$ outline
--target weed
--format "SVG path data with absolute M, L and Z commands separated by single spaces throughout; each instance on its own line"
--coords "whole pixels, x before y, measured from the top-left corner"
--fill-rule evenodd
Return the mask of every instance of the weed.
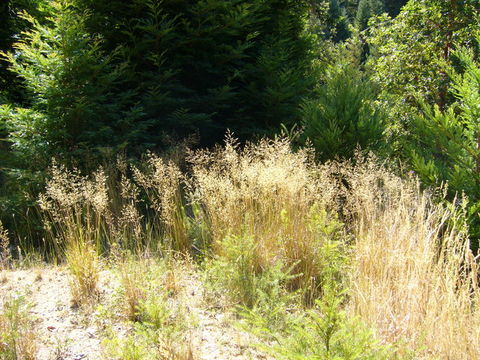
M 71 276 L 70 287 L 71 289 L 72 301 L 75 306 L 86 304 L 97 299 L 99 294 L 98 287 L 99 274 L 100 268 L 98 256 L 93 245 L 85 241 L 76 241 L 69 244 L 66 251 L 66 256 L 67 266 Z
M 351 214 L 355 240 L 351 276 L 350 306 L 353 313 L 359 316 L 368 324 L 376 329 L 383 341 L 394 344 L 398 343 L 398 353 L 400 357 L 413 352 L 418 356 L 454 359 L 480 358 L 480 346 L 478 339 L 480 324 L 480 289 L 477 282 L 478 264 L 470 250 L 467 232 L 457 209 L 440 204 L 427 192 L 422 192 L 414 179 L 400 179 L 371 161 L 360 162 L 355 166 L 343 166 L 345 179 L 351 185 L 347 192 L 345 207 Z
M 55 338 L 54 348 L 54 352 L 53 355 L 55 360 L 61 360 L 65 359 L 68 355 L 69 351 L 69 346 L 71 345 L 72 339 L 67 339 L 69 338 L 63 339 L 59 337 L 57 335 Z
M 193 348 L 188 338 L 183 337 L 188 331 L 188 326 L 187 311 L 179 302 L 169 298 L 169 293 L 162 276 L 166 271 L 163 263 L 157 263 L 153 261 L 141 261 L 130 258 L 121 269 L 122 297 L 128 319 L 133 322 L 131 333 L 125 338 L 119 338 L 115 334 L 111 334 L 104 344 L 106 354 L 111 358 L 139 360 L 148 359 L 183 360 L 194 360 Z
M 8 232 L 7 230 L 3 228 L 1 221 L 0 224 L 0 270 L 9 268 L 10 267 L 12 258 L 11 257 L 10 247 Z
M 32 360 L 36 359 L 36 354 L 37 348 L 36 341 L 36 334 L 34 330 L 33 325 L 29 311 L 29 307 L 22 296 L 3 299 L 3 308 L 0 314 L 0 359 L 5 360 Z
M 140 304 L 146 296 L 144 287 L 145 277 L 145 268 L 138 264 L 132 259 L 128 259 L 120 265 L 120 278 L 123 292 L 122 301 L 123 305 L 121 307 L 127 319 L 131 321 L 135 321 L 139 320 L 139 308 Z

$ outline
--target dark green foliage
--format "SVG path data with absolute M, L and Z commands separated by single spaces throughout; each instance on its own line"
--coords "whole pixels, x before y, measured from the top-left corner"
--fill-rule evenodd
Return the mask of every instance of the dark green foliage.
M 71 0 L 52 2 L 55 9 L 50 25 L 41 25 L 30 19 L 35 29 L 16 46 L 23 56 L 9 56 L 14 71 L 26 81 L 32 105 L 26 113 L 13 108 L 3 112 L 12 134 L 21 126 L 21 118 L 28 118 L 27 122 L 33 125 L 38 142 L 29 136 L 14 140 L 17 146 L 20 142 L 31 142 L 29 151 L 39 154 L 76 157 L 87 149 L 94 152 L 101 148 L 126 149 L 136 155 L 147 149 L 162 148 L 164 134 L 186 135 L 198 131 L 206 144 L 222 137 L 228 127 L 242 136 L 267 132 L 278 127 L 280 123 L 293 124 L 298 118 L 298 105 L 312 83 L 309 78 L 310 54 L 313 43 L 305 32 L 306 5 L 302 2 L 290 0 L 262 1 L 231 0 L 227 1 L 153 1 L 115 2 Z
M 308 86 L 309 53 L 313 43 L 304 32 L 307 9 L 305 2 L 288 0 L 260 1 L 230 0 L 226 1 L 164 1 L 160 3 L 153 1 L 119 2 L 113 6 L 111 2 L 79 0 L 79 4 L 96 15 L 89 20 L 89 31 L 102 34 L 107 50 L 122 49 L 118 62 L 127 64 L 129 87 L 135 90 L 138 95 L 136 99 L 144 114 L 144 121 L 149 123 L 148 135 L 174 132 L 181 136 L 198 131 L 205 144 L 221 139 L 227 127 L 244 137 L 253 133 L 266 132 L 282 123 L 293 123 L 298 116 L 296 109 Z M 158 144 L 161 140 L 152 138 L 150 142 Z
M 474 60 L 473 52 L 464 49 L 455 53 L 464 71 L 460 73 L 450 70 L 450 75 L 453 80 L 451 91 L 457 101 L 442 112 L 437 105 L 433 110 L 427 105 L 423 104 L 423 113 L 415 118 L 407 148 L 409 152 L 412 169 L 416 172 L 425 185 L 437 185 L 448 181 L 448 188 L 451 198 L 465 194 L 470 199 L 469 212 L 471 229 L 477 240 L 480 235 L 480 220 L 478 214 L 480 207 L 480 126 L 478 120 L 480 116 L 480 64 Z
M 383 0 L 360 0 L 358 6 L 355 22 L 357 26 L 360 30 L 364 30 L 368 26 L 368 22 L 371 17 L 375 15 L 378 15 L 384 12 L 385 8 Z
M 329 34 L 331 39 L 337 42 L 346 40 L 349 36 L 350 32 L 348 28 L 349 24 L 349 19 L 345 7 L 341 6 L 341 3 L 337 0 L 330 0 L 329 3 L 328 20 L 326 23 Z
M 385 115 L 381 108 L 375 103 L 376 97 L 375 86 L 359 71 L 352 66 L 333 68 L 328 72 L 325 84 L 319 87 L 314 98 L 305 102 L 302 109 L 302 119 L 305 130 L 304 134 L 312 143 L 315 147 L 321 160 L 328 160 L 336 157 L 349 158 L 353 156 L 355 151 L 358 147 L 364 150 L 370 150 L 377 149 L 382 144 L 385 127 Z
M 13 44 L 23 31 L 29 29 L 29 23 L 21 18 L 19 15 L 20 12 L 27 12 L 32 14 L 40 22 L 45 22 L 48 14 L 48 0 L 3 0 L 0 4 L 0 51 L 11 51 Z M 23 101 L 23 96 L 21 79 L 18 78 L 14 72 L 9 71 L 7 62 L 0 57 L 0 104 L 10 101 Z
M 384 4 L 386 12 L 391 16 L 393 17 L 397 16 L 401 9 L 408 1 L 409 0 L 384 0 Z

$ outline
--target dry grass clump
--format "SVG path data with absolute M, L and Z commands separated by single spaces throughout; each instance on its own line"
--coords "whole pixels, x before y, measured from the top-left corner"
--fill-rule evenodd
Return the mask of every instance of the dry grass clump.
M 119 269 L 120 271 L 120 280 L 123 291 L 122 311 L 128 320 L 133 321 L 138 321 L 139 319 L 140 304 L 146 298 L 146 292 L 144 286 L 146 270 L 142 263 L 138 263 L 131 259 L 128 259 L 123 261 Z
M 184 286 L 183 282 L 186 275 L 189 271 L 190 265 L 184 259 L 178 260 L 179 259 L 168 258 L 160 260 L 156 259 L 140 258 L 127 255 L 117 261 L 117 265 L 121 287 L 121 307 L 123 315 L 130 321 L 141 321 L 142 304 L 146 301 L 148 296 L 156 292 L 159 297 L 175 297 L 179 295 Z
M 191 249 L 186 231 L 185 216 L 181 195 L 181 184 L 184 178 L 176 165 L 152 154 L 148 154 L 145 162 L 137 167 L 129 166 L 125 160 L 119 159 L 116 165 L 105 170 L 100 168 L 90 176 L 84 176 L 77 169 L 70 170 L 54 163 L 51 169 L 51 177 L 47 184 L 45 192 L 40 195 L 39 203 L 50 238 L 51 252 L 56 257 L 62 257 L 70 244 L 79 241 L 91 243 L 99 254 L 106 254 L 126 249 L 140 254 L 167 248 L 185 252 Z
M 225 146 L 211 151 L 204 150 L 191 154 L 192 172 L 191 186 L 193 202 L 199 204 L 203 211 L 202 215 L 210 230 L 213 253 L 223 256 L 228 249 L 224 246 L 227 238 L 251 238 L 254 243 L 253 263 L 251 271 L 258 273 L 275 266 L 280 261 L 297 276 L 290 282 L 295 288 L 314 289 L 321 283 L 322 274 L 326 266 L 322 254 L 325 243 L 340 236 L 342 228 L 333 215 L 325 210 L 334 193 L 325 183 L 326 179 L 315 164 L 310 150 L 306 149 L 293 152 L 287 139 L 263 140 L 255 144 L 251 143 L 242 148 L 231 137 L 227 137 Z
M 162 229 L 164 240 L 167 244 L 168 248 L 185 253 L 191 250 L 191 246 L 187 232 L 187 226 L 185 222 L 185 215 L 181 192 L 181 186 L 183 182 L 183 176 L 178 166 L 171 161 L 166 161 L 159 157 L 149 152 L 143 167 L 143 171 L 136 167 L 132 167 L 133 173 L 133 177 L 136 183 L 143 188 L 148 197 L 150 207 L 154 210 L 153 218 L 153 222 Z
M 51 237 L 55 255 L 59 256 L 63 255 L 68 246 L 80 242 L 85 242 L 91 244 L 100 252 L 105 244 L 105 236 L 108 231 L 107 227 L 111 216 L 108 206 L 107 178 L 105 172 L 101 169 L 94 173 L 92 177 L 83 176 L 75 169 L 69 170 L 54 163 L 51 169 L 51 178 L 47 183 L 45 193 L 40 195 L 39 204 L 44 216 L 45 224 Z
M 71 275 L 70 285 L 73 305 L 80 305 L 85 304 L 96 298 L 98 293 L 97 286 L 99 274 L 99 263 L 98 254 L 105 248 L 108 220 L 111 216 L 108 207 L 107 178 L 101 169 L 94 173 L 91 178 L 83 176 L 76 170 L 69 170 L 55 164 L 51 167 L 52 177 L 47 184 L 45 193 L 40 195 L 39 203 L 44 215 L 53 247 L 53 253 L 55 257 L 64 257 Z
M 4 230 L 2 223 L 0 221 L 0 270 L 8 269 L 10 267 L 11 261 L 11 254 L 9 246 L 9 239 L 8 232 L 5 228 Z
M 71 276 L 70 283 L 70 287 L 73 305 L 79 306 L 91 303 L 98 299 L 99 291 L 98 287 L 100 268 L 100 261 L 95 248 L 89 241 L 73 241 L 67 245 L 66 254 L 66 263 Z
M 372 162 L 364 162 L 354 166 L 343 166 L 340 170 L 349 184 L 345 206 L 350 212 L 355 240 L 351 278 L 351 294 L 350 303 L 352 311 L 378 331 L 378 335 L 386 342 L 399 345 L 398 354 L 401 358 L 409 354 L 417 358 L 480 359 L 480 289 L 478 285 L 478 266 L 469 248 L 467 233 L 463 224 L 457 217 L 458 210 L 435 203 L 430 194 L 420 191 L 418 184 L 413 180 L 402 180 Z
M 34 326 L 23 297 L 4 298 L 2 308 L 0 312 L 0 359 L 5 360 L 35 360 L 37 349 L 37 335 L 34 330 Z

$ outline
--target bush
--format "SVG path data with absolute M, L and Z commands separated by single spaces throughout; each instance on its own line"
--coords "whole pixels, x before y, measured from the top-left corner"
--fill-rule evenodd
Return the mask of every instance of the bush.
M 437 105 L 433 108 L 423 103 L 423 112 L 414 118 L 409 136 L 404 141 L 410 167 L 427 186 L 436 186 L 447 182 L 450 201 L 463 192 L 469 199 L 468 211 L 470 230 L 475 242 L 472 243 L 473 249 L 477 249 L 480 236 L 480 223 L 478 215 L 478 211 L 480 204 L 480 153 L 478 148 L 480 136 L 480 130 L 477 123 L 480 116 L 478 105 L 480 98 L 480 64 L 471 50 L 463 49 L 453 53 L 464 71 L 458 72 L 454 71 L 451 67 L 447 67 L 452 81 L 451 92 L 456 102 L 447 108 L 441 110 Z
M 290 316 L 282 331 L 274 331 L 271 326 L 260 313 L 251 312 L 246 316 L 252 332 L 269 339 L 269 345 L 259 345 L 258 347 L 277 359 L 306 359 L 310 360 L 319 359 L 333 360 L 390 359 L 392 354 L 388 347 L 380 345 L 378 340 L 373 335 L 358 319 L 349 317 L 341 308 L 341 303 L 346 299 L 332 287 L 327 288 L 322 299 L 315 302 L 315 306 L 304 314 L 296 314 L 296 316 Z M 332 282 L 330 286 L 336 286 Z
M 383 143 L 386 124 L 385 113 L 376 102 L 377 93 L 374 85 L 361 71 L 350 67 L 336 66 L 327 71 L 325 83 L 320 85 L 312 99 L 305 102 L 302 107 L 302 123 L 304 127 L 304 135 L 313 145 L 317 151 L 317 156 L 322 161 L 339 157 L 348 159 L 353 157 L 355 151 L 358 147 L 366 151 L 379 149 Z

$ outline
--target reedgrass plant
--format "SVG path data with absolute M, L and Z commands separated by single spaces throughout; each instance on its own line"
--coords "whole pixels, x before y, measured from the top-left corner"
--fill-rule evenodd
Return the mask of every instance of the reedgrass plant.
M 5 228 L 4 230 L 2 223 L 0 221 L 0 270 L 3 270 L 9 268 L 12 258 L 10 250 L 10 246 L 8 232 Z
M 414 178 L 401 179 L 373 162 L 363 161 L 354 166 L 342 165 L 340 169 L 350 187 L 345 192 L 345 210 L 349 211 L 355 242 L 352 262 L 349 305 L 351 313 L 358 315 L 369 325 L 376 330 L 385 343 L 398 344 L 398 358 L 409 356 L 415 358 L 480 359 L 480 289 L 478 285 L 478 263 L 469 248 L 467 230 L 461 218 L 461 208 L 446 206 L 434 200 L 433 195 L 421 190 Z
M 178 166 L 171 161 L 166 161 L 159 157 L 149 152 L 143 165 L 143 171 L 137 167 L 133 167 L 133 177 L 136 183 L 143 188 L 147 196 L 150 207 L 153 212 L 152 217 L 155 224 L 162 229 L 163 239 L 167 248 L 179 252 L 188 253 L 191 249 L 191 244 L 188 235 L 188 225 L 186 221 L 185 209 L 182 194 L 182 185 L 184 181 L 184 177 Z
M 54 163 L 51 169 L 51 178 L 47 183 L 45 192 L 40 195 L 39 204 L 44 216 L 44 220 L 53 257 L 60 257 L 64 255 L 69 247 L 81 242 L 93 247 L 100 253 L 105 249 L 111 216 L 108 205 L 108 198 L 105 172 L 101 169 L 94 173 L 92 177 L 83 176 L 75 169 L 69 170 L 62 166 Z
M 37 335 L 34 329 L 33 322 L 29 313 L 29 308 L 25 301 L 24 297 L 20 296 L 14 297 L 6 297 L 2 299 L 2 306 L 0 312 L 0 359 L 5 360 L 33 360 L 37 359 L 36 355 L 37 349 Z
M 177 166 L 149 153 L 146 159 L 140 166 L 129 166 L 125 160 L 119 159 L 116 165 L 105 170 L 100 168 L 91 176 L 83 176 L 77 169 L 70 170 L 54 163 L 51 169 L 51 176 L 44 193 L 40 195 L 39 203 L 42 210 L 53 257 L 61 258 L 70 244 L 78 241 L 90 243 L 100 255 L 123 249 L 140 254 L 165 249 L 189 252 L 190 246 L 186 233 L 185 216 L 180 187 L 183 179 Z
M 190 181 L 192 201 L 200 205 L 201 217 L 208 225 L 211 238 L 210 248 L 214 255 L 225 258 L 229 256 L 226 252 L 236 247 L 229 246 L 229 239 L 251 239 L 254 246 L 248 249 L 250 278 L 275 267 L 279 263 L 284 264 L 284 270 L 289 270 L 291 277 L 287 285 L 293 290 L 300 288 L 308 302 L 320 294 L 324 274 L 332 268 L 324 255 L 327 246 L 339 246 L 343 235 L 343 227 L 334 214 L 326 210 L 334 194 L 331 187 L 325 186 L 327 180 L 313 160 L 313 155 L 310 150 L 306 149 L 293 152 L 287 139 L 263 140 L 255 144 L 251 143 L 242 148 L 231 137 L 227 137 L 225 146 L 212 150 L 202 150 L 192 154 L 189 159 L 192 166 L 192 177 Z
M 311 149 L 292 150 L 288 140 L 280 138 L 241 145 L 229 135 L 224 146 L 191 152 L 187 158 L 188 172 L 182 173 L 174 163 L 149 153 L 143 163 L 131 167 L 122 159 L 112 168 L 97 171 L 90 177 L 57 165 L 52 166 L 52 176 L 40 200 L 52 250 L 58 258 L 67 260 L 81 293 L 87 293 L 95 287 L 101 256 L 121 254 L 126 251 L 143 256 L 158 253 L 166 257 L 173 253 L 200 254 L 207 273 L 234 304 L 249 308 L 266 318 L 271 307 L 271 320 L 292 311 L 312 310 L 299 325 L 292 324 L 292 329 L 314 327 L 325 319 L 327 310 L 335 312 L 332 319 L 342 319 L 337 328 L 339 334 L 354 334 L 357 325 L 346 320 L 351 317 L 373 329 L 374 334 L 361 330 L 365 336 L 351 340 L 360 349 L 379 340 L 384 344 L 391 344 L 397 358 L 425 358 L 480 359 L 480 290 L 478 284 L 478 260 L 469 249 L 468 232 L 462 218 L 462 200 L 449 205 L 437 194 L 422 190 L 413 176 L 399 177 L 372 158 L 358 158 L 352 162 L 316 164 Z M 121 281 L 125 290 L 126 318 L 140 323 L 149 297 L 142 284 L 142 273 L 126 264 Z M 327 301 L 327 289 L 334 287 L 342 297 L 342 302 Z M 169 286 L 176 287 L 175 273 L 166 271 Z M 282 354 L 289 354 L 289 341 L 279 343 Z M 300 340 L 312 345 L 316 340 L 304 334 Z M 293 333 L 282 332 L 292 343 L 296 341 Z M 135 338 L 150 328 L 142 325 Z M 304 350 L 293 348 L 295 357 Z M 285 324 L 290 320 L 275 319 Z

